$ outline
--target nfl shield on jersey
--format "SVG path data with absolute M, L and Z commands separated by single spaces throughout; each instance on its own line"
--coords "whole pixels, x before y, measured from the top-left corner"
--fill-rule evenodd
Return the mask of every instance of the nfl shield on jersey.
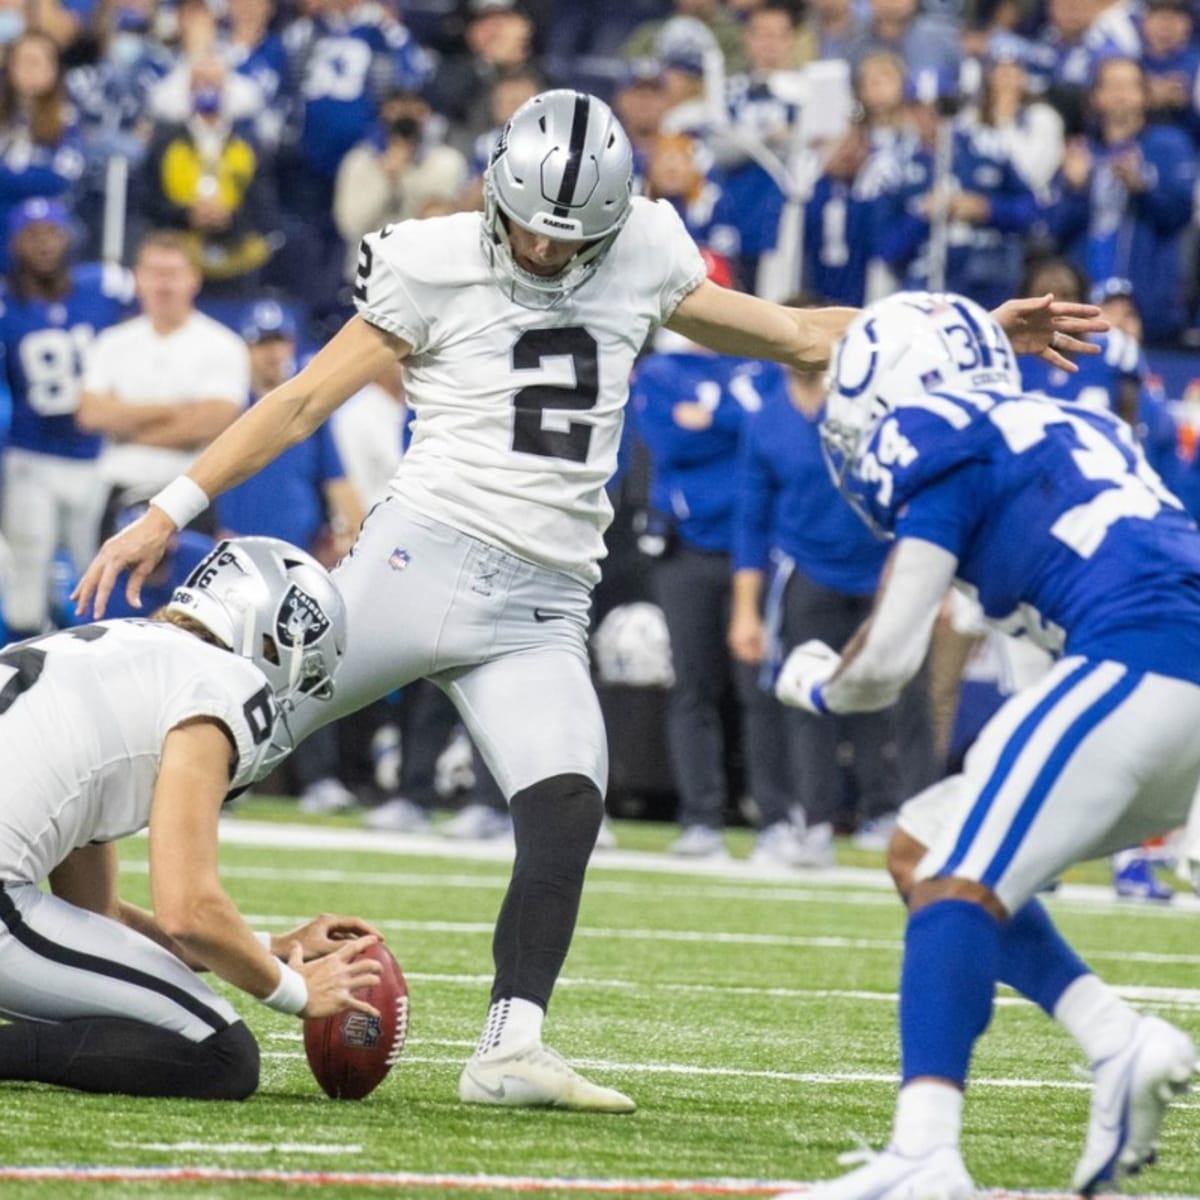
M 604 550 L 602 536 L 613 514 L 604 489 L 615 468 L 632 365 L 647 337 L 706 276 L 702 259 L 670 205 L 634 198 L 628 221 L 592 276 L 550 312 L 514 303 L 497 285 L 481 247 L 478 215 L 464 214 L 387 226 L 362 240 L 355 289 L 356 305 L 364 319 L 404 339 L 413 349 L 405 364 L 406 395 L 416 417 L 413 441 L 391 489 L 415 509 L 531 561 L 594 584 Z

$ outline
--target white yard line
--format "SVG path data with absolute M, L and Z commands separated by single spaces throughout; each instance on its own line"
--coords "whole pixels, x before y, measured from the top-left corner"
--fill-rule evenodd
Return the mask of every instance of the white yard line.
M 186 1153 L 207 1152 L 224 1155 L 273 1154 L 314 1155 L 356 1155 L 362 1153 L 364 1146 L 357 1144 L 336 1144 L 275 1142 L 208 1142 L 202 1141 L 150 1142 L 117 1141 L 109 1144 L 114 1147 L 127 1148 L 164 1153 Z
M 221 839 L 224 844 L 330 852 L 353 851 L 478 862 L 511 863 L 512 844 L 460 843 L 434 835 L 393 834 L 366 830 L 296 825 L 233 818 L 221 821 Z M 700 877 L 711 880 L 781 887 L 781 899 L 785 899 L 790 885 L 834 892 L 838 889 L 855 888 L 891 894 L 891 879 L 882 868 L 838 867 L 802 873 L 784 868 L 772 869 L 740 859 L 717 862 L 694 862 L 664 853 L 627 850 L 597 851 L 589 867 L 593 876 L 612 870 Z M 1085 884 L 1066 884 L 1050 899 L 1057 909 L 1079 905 L 1090 910 L 1099 907 L 1134 916 L 1173 917 L 1200 912 L 1200 897 L 1179 895 L 1172 905 L 1131 904 L 1115 900 L 1111 887 Z M 347 882 L 356 878 L 354 872 L 347 872 Z M 711 888 L 703 888 L 703 895 L 713 895 Z

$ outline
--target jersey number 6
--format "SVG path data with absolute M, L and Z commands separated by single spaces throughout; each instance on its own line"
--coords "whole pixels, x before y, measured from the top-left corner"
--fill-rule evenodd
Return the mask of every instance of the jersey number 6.
M 543 384 L 531 384 L 518 390 L 513 396 L 514 414 L 512 446 L 513 451 L 583 463 L 587 459 L 593 428 L 590 423 L 559 419 L 560 429 L 546 428 L 548 410 L 585 411 L 594 408 L 599 395 L 597 340 L 585 329 L 577 326 L 526 330 L 518 339 L 511 352 L 512 368 L 517 371 L 542 369 L 546 358 L 570 357 L 574 375 L 574 386 Z

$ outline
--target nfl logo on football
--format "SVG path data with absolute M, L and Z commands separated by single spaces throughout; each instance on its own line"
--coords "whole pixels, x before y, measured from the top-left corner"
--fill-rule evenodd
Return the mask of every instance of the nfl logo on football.
M 343 1025 L 344 1042 L 347 1047 L 370 1049 L 377 1045 L 381 1036 L 381 1027 L 379 1018 L 373 1015 L 356 1011 L 348 1014 Z

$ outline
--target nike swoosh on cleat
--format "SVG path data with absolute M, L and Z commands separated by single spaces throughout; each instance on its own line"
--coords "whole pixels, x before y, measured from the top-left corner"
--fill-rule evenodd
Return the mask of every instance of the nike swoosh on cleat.
M 503 1081 L 495 1088 L 489 1086 L 472 1073 L 470 1073 L 470 1078 L 473 1084 L 485 1093 L 494 1099 L 498 1100 L 502 1100 L 506 1098 L 506 1093 Z

